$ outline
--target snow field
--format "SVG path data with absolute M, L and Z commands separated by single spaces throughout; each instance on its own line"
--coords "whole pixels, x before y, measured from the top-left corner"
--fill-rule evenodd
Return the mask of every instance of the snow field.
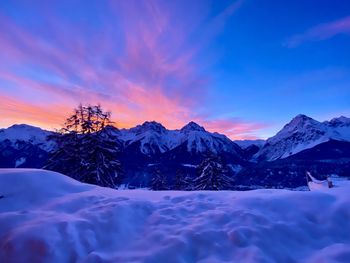
M 218 262 L 350 262 L 350 184 L 344 181 L 341 187 L 313 192 L 302 192 L 283 190 L 258 190 L 243 192 L 232 192 L 226 191 L 216 192 L 204 191 L 198 192 L 130 190 L 114 190 L 80 183 L 58 173 L 31 169 L 1 169 L 0 174 L 0 201 L 0 262 L 160 262 L 174 263 L 201 262 L 213 263 Z

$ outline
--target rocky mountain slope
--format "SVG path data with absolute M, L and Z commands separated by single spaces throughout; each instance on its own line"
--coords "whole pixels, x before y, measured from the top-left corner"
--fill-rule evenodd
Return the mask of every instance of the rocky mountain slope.
M 287 124 L 274 136 L 268 139 L 262 148 L 254 155 L 254 159 L 260 161 L 264 160 L 271 161 L 286 158 L 307 149 L 313 148 L 317 145 L 331 140 L 346 141 L 350 141 L 350 119 L 345 117 L 334 118 L 330 121 L 320 122 L 304 115 L 298 115 Z

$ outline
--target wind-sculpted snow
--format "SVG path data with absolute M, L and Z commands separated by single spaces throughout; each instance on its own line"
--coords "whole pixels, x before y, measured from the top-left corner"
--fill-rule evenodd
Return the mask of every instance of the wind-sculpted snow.
M 59 174 L 40 170 L 1 170 L 0 175 L 0 213 L 0 262 L 7 262 L 168 262 L 290 262 L 350 262 L 350 205 L 350 186 L 347 182 L 342 186 L 325 191 L 311 192 L 301 192 L 282 190 L 259 190 L 243 192 L 191 192 L 131 190 L 120 191 L 83 184 Z

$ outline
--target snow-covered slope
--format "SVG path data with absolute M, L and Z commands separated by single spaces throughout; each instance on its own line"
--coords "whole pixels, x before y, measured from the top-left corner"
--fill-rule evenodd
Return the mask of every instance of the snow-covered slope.
M 17 142 L 21 141 L 30 143 L 38 146 L 44 150 L 48 150 L 52 148 L 53 144 L 49 142 L 46 141 L 47 136 L 51 134 L 51 132 L 44 130 L 40 128 L 24 124 L 17 124 L 5 129 L 0 129 L 0 142 L 3 141 L 8 140 L 13 144 L 11 145 L 15 146 Z
M 340 187 L 318 192 L 301 192 L 282 190 L 260 190 L 241 192 L 191 192 L 130 190 L 120 191 L 83 184 L 56 173 L 39 170 L 0 170 L 0 262 L 14 263 L 19 262 L 124 262 L 181 263 L 200 262 L 205 263 L 220 262 L 350 262 L 350 238 L 348 234 L 350 209 L 350 185 L 346 182 Z
M 288 157 L 302 151 L 313 147 L 321 143 L 331 140 L 350 141 L 350 119 L 345 117 L 336 118 L 325 122 L 319 122 L 305 115 L 299 115 L 294 118 L 286 125 L 274 136 L 268 139 L 262 148 L 254 157 L 254 159 L 271 161 Z

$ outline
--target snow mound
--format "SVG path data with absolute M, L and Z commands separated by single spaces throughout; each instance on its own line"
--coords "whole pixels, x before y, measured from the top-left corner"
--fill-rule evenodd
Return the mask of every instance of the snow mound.
M 35 209 L 38 205 L 43 204 L 52 199 L 62 197 L 77 192 L 93 188 L 94 186 L 78 182 L 71 178 L 55 172 L 33 169 L 0 169 L 0 194 L 6 198 L 1 199 L 0 212 L 4 212 L 15 211 L 25 209 Z
M 323 191 L 311 192 L 301 192 L 282 190 L 258 190 L 243 192 L 191 192 L 131 190 L 119 191 L 79 183 L 60 174 L 39 170 L 17 169 L 0 170 L 0 262 L 168 262 L 290 262 L 350 262 L 350 237 L 348 231 L 350 227 L 350 184 L 344 181 L 342 186 Z

